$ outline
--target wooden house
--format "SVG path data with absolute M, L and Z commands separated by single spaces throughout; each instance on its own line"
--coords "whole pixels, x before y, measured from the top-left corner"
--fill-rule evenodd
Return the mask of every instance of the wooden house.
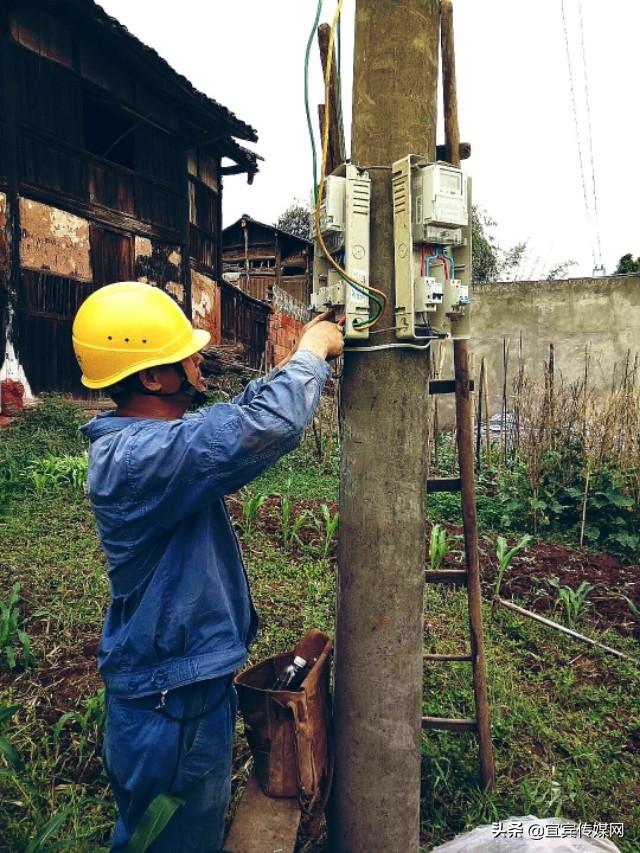
M 81 302 L 97 288 L 112 281 L 136 279 L 154 284 L 171 293 L 195 324 L 209 328 L 214 342 L 253 334 L 267 323 L 269 309 L 222 282 L 221 205 L 223 175 L 246 173 L 251 182 L 259 157 L 236 140 L 256 141 L 256 131 L 225 107 L 201 93 L 92 0 L 0 0 L 0 376 L 21 380 L 30 395 L 49 390 L 84 395 L 71 346 L 71 322 Z
M 274 226 L 257 221 L 245 214 L 234 223 L 224 228 L 222 234 L 222 244 L 224 276 L 227 281 L 232 281 L 245 292 L 270 304 L 273 300 L 272 289 L 274 285 L 287 293 L 299 303 L 309 307 L 312 285 L 313 245 L 309 240 L 296 236 Z

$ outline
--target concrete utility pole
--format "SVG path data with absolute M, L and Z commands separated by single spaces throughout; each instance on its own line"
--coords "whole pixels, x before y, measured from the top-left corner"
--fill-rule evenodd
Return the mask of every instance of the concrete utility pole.
M 331 850 L 353 853 L 415 853 L 419 848 L 423 612 L 428 374 L 428 352 L 392 348 L 374 353 L 346 353 L 341 408 L 342 444 L 335 690 L 336 754 Z M 377 329 L 394 326 L 391 163 L 413 152 L 435 160 L 439 30 L 439 0 L 356 0 L 352 161 L 372 171 L 371 283 L 389 295 L 388 308 Z M 396 341 L 394 332 L 370 335 L 369 346 Z

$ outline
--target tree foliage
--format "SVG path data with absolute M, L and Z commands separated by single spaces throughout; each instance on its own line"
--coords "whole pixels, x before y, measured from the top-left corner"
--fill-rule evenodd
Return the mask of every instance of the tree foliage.
M 631 274 L 640 272 L 640 256 L 634 260 L 632 253 L 628 253 L 621 256 L 614 274 Z
M 309 207 L 298 199 L 294 199 L 294 201 L 284 210 L 275 223 L 276 227 L 295 236 L 306 239 L 310 239 L 311 235 L 311 217 L 312 213 Z
M 473 205 L 472 210 L 472 278 L 474 282 L 497 281 L 500 264 L 499 259 L 500 250 L 493 235 L 493 230 L 497 223 L 481 208 L 477 205 Z
M 517 277 L 528 251 L 527 241 L 519 242 L 506 249 L 501 248 L 496 239 L 494 233 L 497 223 L 485 210 L 475 204 L 472 208 L 472 277 L 474 282 L 492 282 L 500 280 L 510 280 Z

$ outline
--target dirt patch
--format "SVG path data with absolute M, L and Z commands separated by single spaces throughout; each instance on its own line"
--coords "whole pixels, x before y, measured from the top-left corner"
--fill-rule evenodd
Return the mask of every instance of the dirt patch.
M 535 611 L 552 615 L 557 599 L 557 591 L 549 582 L 555 578 L 562 585 L 576 590 L 584 580 L 594 586 L 588 597 L 588 618 L 601 630 L 613 628 L 620 633 L 640 640 L 640 624 L 634 616 L 625 596 L 640 609 L 640 565 L 629 565 L 611 554 L 590 552 L 586 549 L 545 542 L 532 542 L 526 549 L 515 556 L 502 585 L 502 597 L 522 600 Z M 479 543 L 481 576 L 485 595 L 493 595 L 498 565 L 495 555 L 495 541 L 482 536 Z M 444 567 L 458 567 L 464 559 L 463 545 L 460 540 L 444 560 Z M 450 540 L 463 534 L 460 527 L 446 525 Z M 509 539 L 509 545 L 515 544 L 515 540 Z M 428 530 L 426 547 L 428 552 Z
M 556 608 L 557 592 L 549 582 L 556 578 L 560 585 L 576 590 L 584 580 L 594 586 L 588 597 L 588 619 L 600 630 L 613 628 L 621 634 L 634 637 L 640 641 L 640 622 L 634 615 L 626 599 L 640 609 L 640 566 L 628 564 L 618 557 L 604 553 L 593 553 L 583 548 L 539 541 L 532 543 L 515 557 L 503 583 L 502 594 L 504 598 L 514 598 L 525 603 L 535 611 L 552 615 Z M 291 520 L 306 512 L 309 518 L 296 534 L 301 542 L 293 542 L 289 552 L 294 561 L 302 555 L 302 548 L 322 544 L 325 536 L 317 501 L 294 500 Z M 282 497 L 270 496 L 264 502 L 254 523 L 254 530 L 267 537 L 275 545 L 282 545 Z M 493 538 L 481 537 L 479 542 L 481 577 L 485 594 L 488 598 L 493 594 L 498 566 Z M 443 562 L 443 568 L 458 568 L 465 563 L 462 527 L 443 525 L 447 528 L 450 550 Z M 242 501 L 239 494 L 229 498 L 229 512 L 237 527 L 243 529 Z M 425 560 L 428 564 L 430 525 L 425 538 Z M 339 510 L 336 503 L 326 502 L 332 514 Z
M 324 543 L 324 527 L 319 506 L 325 502 L 332 516 L 338 511 L 337 503 L 327 501 L 319 502 L 297 499 L 293 503 L 291 525 L 302 514 L 306 514 L 306 521 L 296 533 L 299 543 L 294 540 L 290 549 L 291 556 L 295 557 L 301 554 L 300 543 L 304 546 L 320 545 Z M 266 536 L 275 544 L 282 544 L 283 528 L 283 515 L 282 510 L 283 500 L 281 496 L 268 496 L 260 508 L 259 514 L 253 525 L 253 530 Z M 243 514 L 242 501 L 237 495 L 228 500 L 228 507 L 230 515 L 240 531 L 243 526 Z
M 70 647 L 54 645 L 44 654 L 36 645 L 35 652 L 35 667 L 27 669 L 15 668 L 12 672 L 4 668 L 0 669 L 0 688 L 11 686 L 27 698 L 27 702 L 34 705 L 36 717 L 43 720 L 50 725 L 54 725 L 62 714 L 71 710 L 77 710 L 88 697 L 95 696 L 103 685 L 97 669 L 96 659 L 98 643 L 98 636 L 77 637 L 74 645 Z

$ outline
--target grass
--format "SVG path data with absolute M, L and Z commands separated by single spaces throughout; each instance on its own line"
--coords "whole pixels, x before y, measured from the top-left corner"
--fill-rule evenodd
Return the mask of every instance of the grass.
M 73 851 L 106 850 L 115 812 L 99 758 L 102 727 L 95 653 L 108 592 L 104 562 L 86 496 L 69 481 L 56 481 L 39 490 L 28 483 L 28 466 L 47 456 L 81 456 L 86 448 L 77 433 L 74 411 L 53 399 L 23 428 L 2 437 L 0 463 L 5 462 L 0 523 L 0 599 L 7 600 L 12 583 L 21 583 L 20 626 L 29 635 L 34 667 L 9 670 L 4 660 L 0 661 L 0 732 L 20 758 L 16 766 L 0 755 L 0 849 L 24 850 L 54 818 L 49 850 L 60 844 Z M 567 638 L 501 610 L 491 617 L 489 604 L 484 612 L 497 770 L 497 788 L 487 795 L 480 791 L 476 742 L 469 734 L 425 733 L 422 742 L 422 841 L 425 850 L 472 826 L 517 814 L 562 815 L 574 821 L 625 822 L 625 840 L 617 842 L 624 853 L 640 848 L 640 676 L 633 666 L 578 645 Z M 246 532 L 242 532 L 243 508 L 240 496 L 230 503 L 241 537 L 262 629 L 251 654 L 251 662 L 293 646 L 305 630 L 315 625 L 332 633 L 335 592 L 334 548 L 325 549 L 324 531 L 305 525 L 287 553 L 282 547 L 281 502 L 266 499 Z M 311 439 L 252 485 L 255 494 L 288 496 L 296 516 L 311 507 L 319 519 L 321 503 L 335 504 L 338 492 L 335 458 L 330 473 L 319 473 Z M 445 588 L 429 587 L 425 594 L 425 651 L 454 652 L 468 641 L 465 594 Z M 468 665 L 431 663 L 425 671 L 423 713 L 467 717 L 473 709 Z M 249 753 L 239 724 L 235 752 L 234 801 L 247 774 Z M 433 495 L 428 512 L 451 522 L 449 495 Z M 614 645 L 638 656 L 635 641 L 616 636 Z M 303 843 L 305 853 L 326 851 L 325 840 Z M 15 714 L 2 716 L 2 708 L 18 705 Z M 584 627 L 596 635 L 586 613 Z M 449 546 L 455 551 L 462 545 L 452 539 Z

